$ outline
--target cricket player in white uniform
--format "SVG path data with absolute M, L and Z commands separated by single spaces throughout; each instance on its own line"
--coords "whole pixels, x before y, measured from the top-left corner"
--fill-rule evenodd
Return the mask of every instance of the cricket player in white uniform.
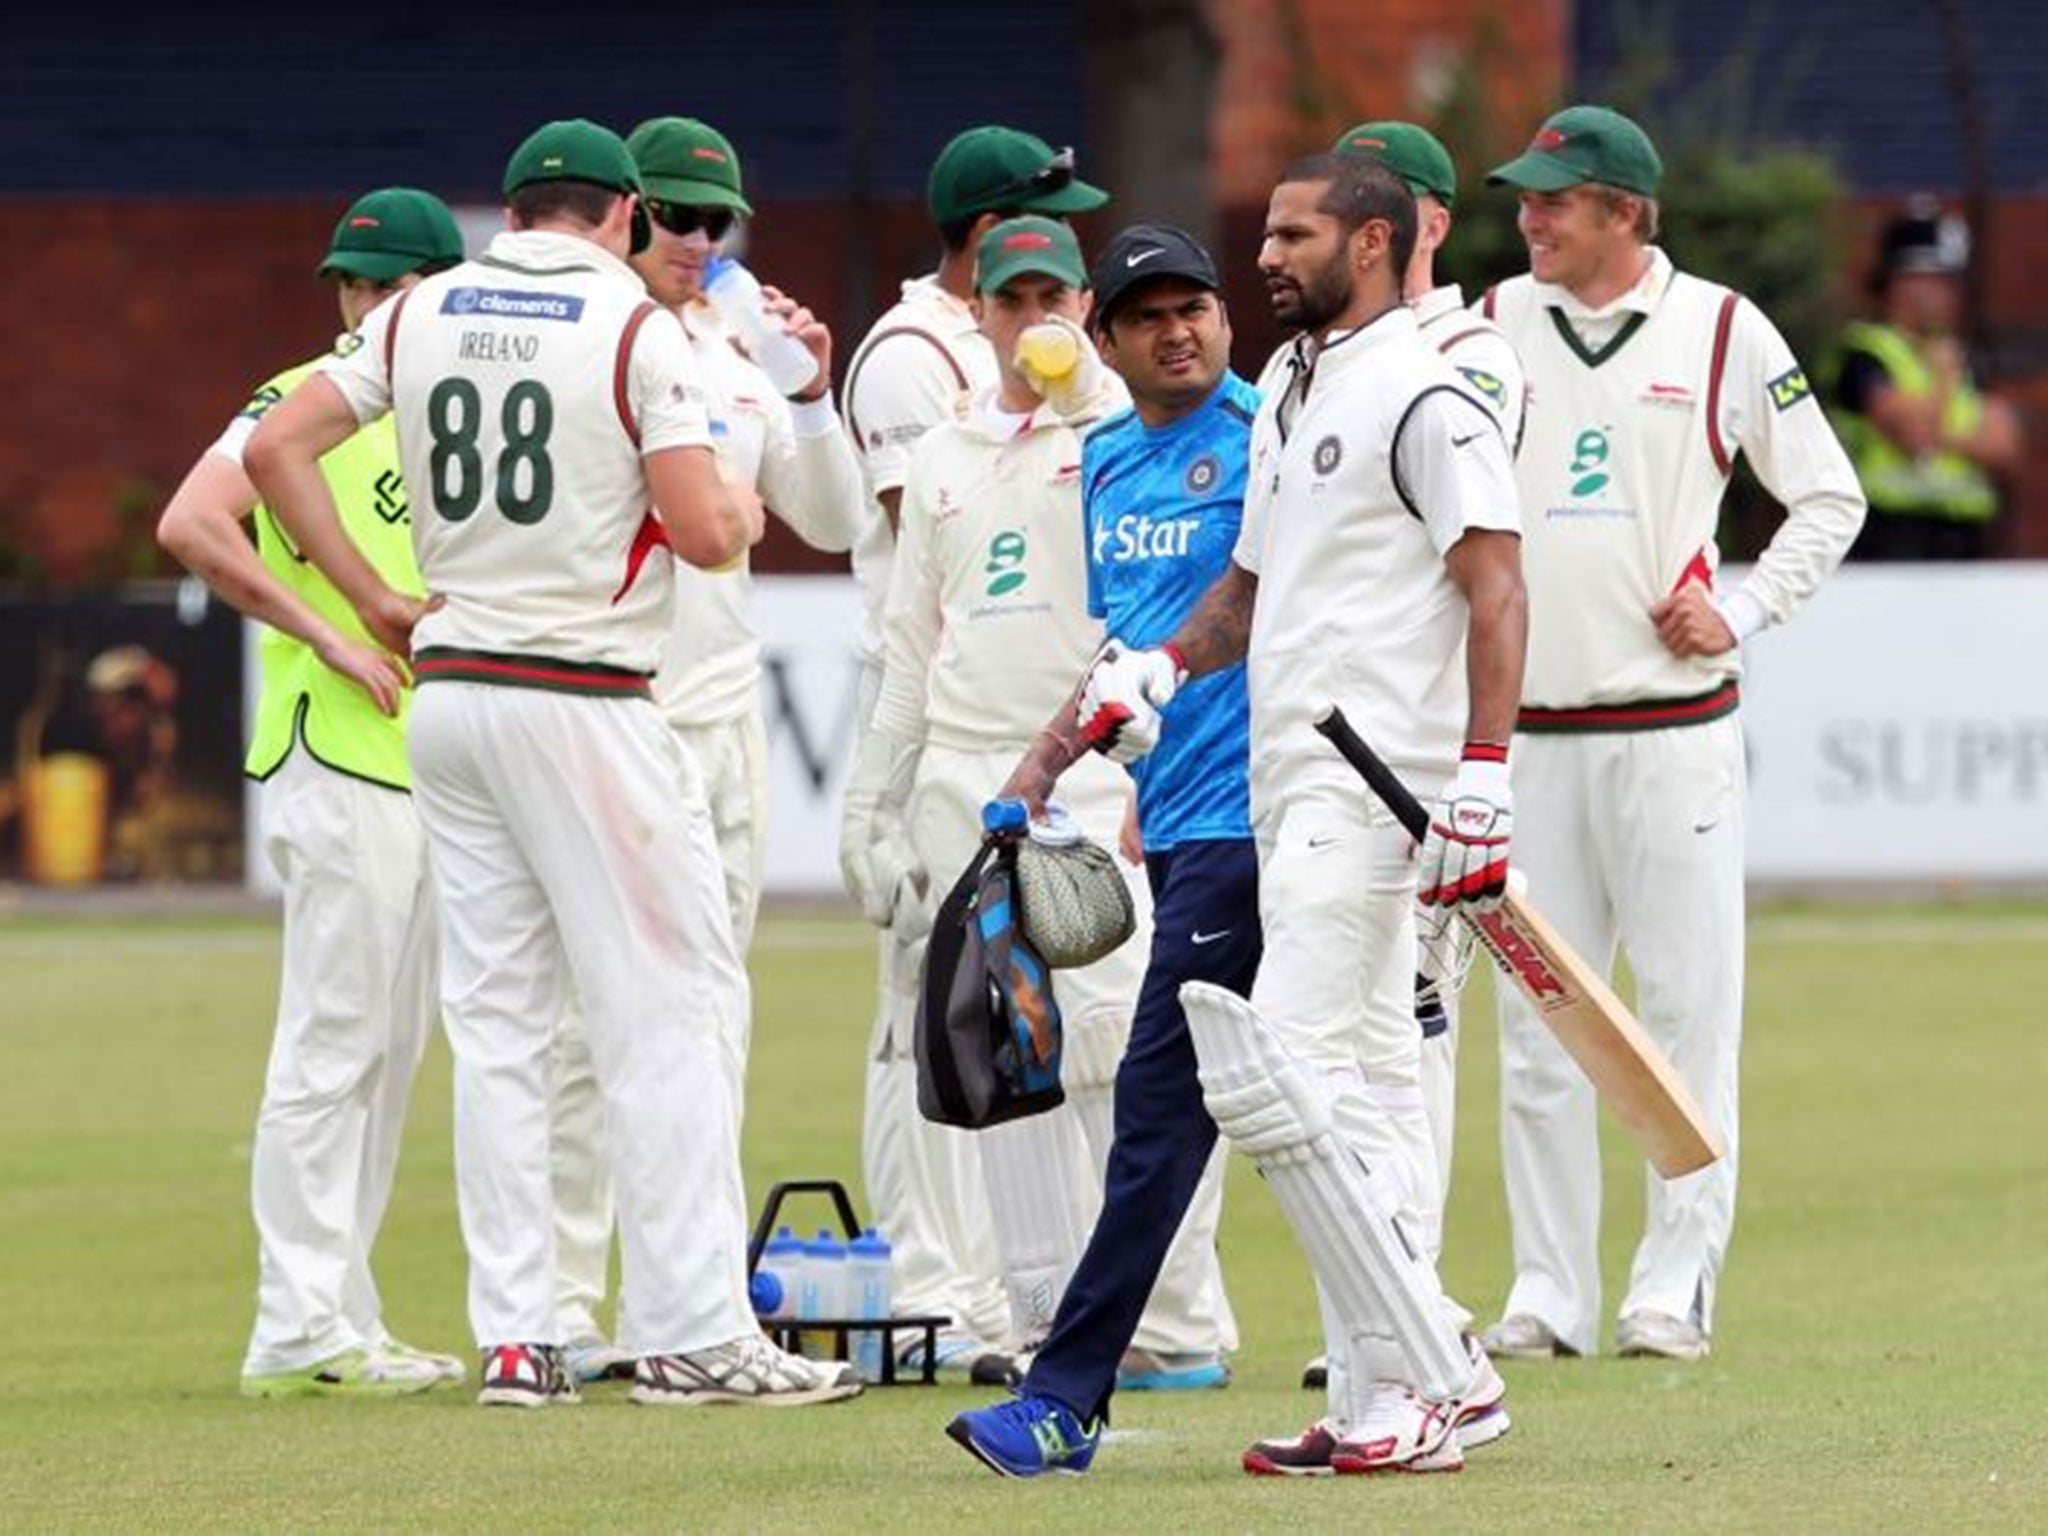
M 1496 412 L 1511 452 L 1521 439 L 1526 392 L 1521 365 L 1512 347 L 1493 322 L 1468 310 L 1458 284 L 1437 284 L 1433 259 L 1451 232 L 1456 191 L 1456 168 L 1443 144 L 1424 128 L 1399 120 L 1359 123 L 1338 138 L 1333 152 L 1380 161 L 1402 178 L 1416 197 L 1418 224 L 1415 246 L 1404 277 L 1403 295 L 1415 314 L 1420 334 L 1459 372 L 1471 394 Z M 1437 1186 L 1422 1215 L 1433 1253 L 1441 1253 L 1443 1206 L 1448 1197 L 1455 1137 L 1455 1080 L 1460 980 L 1471 947 L 1464 924 L 1440 906 L 1421 913 L 1423 932 L 1418 959 L 1417 1016 L 1423 1032 L 1422 1083 L 1437 1165 Z M 1427 800 L 1441 786 L 1417 782 L 1409 787 Z
M 647 190 L 652 242 L 630 260 L 653 297 L 679 317 L 703 377 L 718 468 L 737 498 L 750 508 L 771 511 L 815 548 L 836 552 L 850 548 L 864 511 L 859 472 L 830 396 L 831 333 L 806 310 L 780 294 L 770 296 L 775 311 L 817 359 L 817 377 L 804 391 L 785 401 L 702 296 L 706 270 L 736 218 L 750 214 L 737 152 L 718 130 L 696 119 L 672 117 L 645 121 L 626 139 Z M 654 701 L 693 763 L 710 805 L 735 941 L 745 956 L 758 912 L 768 813 L 766 733 L 762 719 L 760 645 L 748 617 L 751 578 L 745 553 L 733 566 L 712 572 L 676 564 L 671 622 L 654 682 Z M 603 1157 L 603 1113 L 591 1057 L 572 1016 L 559 1045 L 552 1143 L 563 1331 L 571 1369 L 583 1380 L 631 1369 L 632 1359 L 606 1342 L 596 1319 L 607 1289 L 613 1216 L 608 1168 Z M 737 1125 L 743 1112 L 750 1020 L 740 1013 L 738 1036 L 723 1042 Z
M 1517 347 L 1533 390 L 1517 474 L 1525 510 L 1532 630 L 1513 774 L 1525 830 L 1515 845 L 1531 894 L 1572 946 L 1603 971 L 1624 947 L 1637 982 L 1637 1013 L 1688 1084 L 1727 1151 L 1712 1167 L 1675 1181 L 1648 1177 L 1648 1219 L 1616 1330 L 1619 1352 L 1695 1359 L 1707 1351 L 1717 1281 L 1732 1230 L 1738 1158 L 1737 1065 L 1742 1020 L 1744 752 L 1736 711 L 1742 642 L 1793 612 L 1833 570 L 1857 534 L 1865 508 L 1855 475 L 1786 343 L 1756 306 L 1731 290 L 1676 271 L 1654 241 L 1660 159 L 1638 126 L 1607 108 L 1577 105 L 1548 119 L 1525 153 L 1489 178 L 1517 186 L 1532 272 L 1491 290 L 1480 305 Z M 1501 988 L 1503 1148 L 1517 1272 L 1502 1321 L 1485 1334 L 1488 1350 L 1513 1357 L 1589 1353 L 1598 1346 L 1600 1166 L 1593 1088 L 1517 993 Z M 1715 534 L 1723 492 L 1738 451 L 1789 514 L 1740 588 L 1717 593 Z
M 504 177 L 510 227 L 481 258 L 425 282 L 370 315 L 352 352 L 332 359 L 261 426 L 247 453 L 252 476 L 304 553 L 350 598 L 374 636 L 410 655 L 422 688 L 410 729 L 416 792 L 441 904 L 443 1007 L 455 1062 L 457 1192 L 470 1263 L 469 1314 L 485 1360 L 481 1402 L 538 1406 L 579 1396 L 561 1361 L 548 1148 L 552 1043 L 572 985 L 602 1093 L 624 1263 L 621 1345 L 637 1358 L 633 1399 L 650 1404 L 821 1402 L 860 1391 L 853 1369 L 786 1356 L 760 1334 L 745 1289 L 746 1212 L 732 1111 L 720 1046 L 748 1001 L 702 787 L 648 694 L 668 621 L 669 569 L 649 556 L 662 541 L 691 564 L 723 566 L 746 548 L 749 521 L 717 472 L 699 373 L 675 317 L 652 302 L 624 258 L 649 238 L 637 169 L 620 138 L 576 119 L 544 125 L 515 151 Z M 318 454 L 389 411 L 417 505 L 415 545 L 431 604 L 394 593 L 347 540 L 315 467 Z
M 1182 988 L 1207 1106 L 1223 1135 L 1255 1161 L 1309 1255 L 1323 1305 L 1328 1360 L 1328 1415 L 1297 1437 L 1255 1442 L 1243 1462 L 1255 1475 L 1457 1470 L 1466 1443 L 1481 1444 L 1508 1428 L 1499 1375 L 1457 1334 L 1421 1232 L 1419 1210 L 1436 1175 L 1421 1095 L 1413 991 L 1418 864 L 1412 842 L 1311 725 L 1337 704 L 1400 774 L 1443 786 L 1420 857 L 1420 899 L 1433 904 L 1494 901 L 1504 887 L 1513 816 L 1505 758 L 1521 677 L 1525 622 L 1511 462 L 1497 415 L 1422 336 L 1401 287 L 1417 229 L 1414 195 L 1390 169 L 1359 158 L 1321 155 L 1289 166 L 1271 200 L 1260 260 L 1278 319 L 1304 332 L 1270 364 L 1262 381 L 1243 528 L 1233 564 L 1167 647 L 1098 660 L 1082 693 L 1082 714 L 1122 717 L 1108 750 L 1125 759 L 1148 751 L 1179 682 L 1246 656 L 1251 710 L 1251 812 L 1260 854 L 1260 913 L 1267 945 L 1250 1002 L 1197 982 Z
M 242 469 L 243 450 L 264 415 L 316 366 L 309 360 L 262 385 L 177 489 L 158 526 L 162 545 L 246 615 L 264 622 L 261 685 L 246 767 L 263 784 L 263 845 L 284 893 L 280 1005 L 252 1152 L 252 1208 L 260 1245 L 257 1318 L 242 1370 L 246 1396 L 373 1395 L 417 1390 L 464 1375 L 460 1359 L 413 1350 L 388 1334 L 369 1261 L 393 1181 L 414 1075 L 437 1011 L 432 898 L 405 753 L 405 681 L 329 581 L 299 558 Z M 362 196 L 343 215 L 319 274 L 336 276 L 345 333 L 388 295 L 463 260 L 462 237 L 446 204 L 426 191 L 391 187 Z M 340 446 L 320 463 L 348 529 L 389 582 L 419 592 L 395 437 L 387 423 Z M 252 546 L 242 523 L 253 516 L 258 537 Z
M 959 419 L 934 429 L 919 442 L 903 500 L 900 539 L 885 618 L 886 670 L 872 728 L 916 761 L 907 808 L 908 858 L 925 893 L 912 929 L 928 927 L 931 910 L 981 844 L 981 807 L 998 792 L 1052 710 L 1060 705 L 1104 637 L 1085 600 L 1087 553 L 1080 510 L 1080 436 L 1091 424 L 1128 407 L 1128 393 L 1078 332 L 1088 310 L 1087 277 L 1073 233 L 1064 223 L 1028 215 L 993 226 L 977 246 L 976 313 L 1001 365 L 1002 384 L 968 399 Z M 1045 1335 L 1094 1223 L 1113 1132 L 1113 1089 L 1149 946 L 1150 893 L 1136 868 L 1123 866 L 1139 918 L 1139 935 L 1094 965 L 1060 972 L 1055 985 L 1066 1027 L 1062 1075 L 1068 1103 L 1052 1113 L 977 1132 L 987 1199 L 1011 1311 L 1011 1341 L 1024 1346 Z M 1221 1285 L 1214 1282 L 1214 1207 L 1182 1229 L 1138 1336 L 1144 1347 L 1171 1354 L 1221 1353 Z M 1129 780 L 1108 763 L 1091 757 L 1061 783 L 1064 803 L 1092 841 L 1113 847 L 1129 810 Z M 1074 326 L 1078 368 L 1059 386 L 1041 390 L 1014 359 L 1019 336 L 1055 317 Z
M 903 283 L 901 300 L 874 323 L 850 361 L 844 388 L 846 422 L 869 489 L 869 512 L 853 556 L 867 609 L 861 638 L 860 733 L 844 803 L 840 860 L 849 891 L 882 929 L 878 945 L 878 1003 L 868 1052 L 863 1139 L 865 1179 L 877 1222 L 893 1243 L 893 1298 L 900 1311 L 950 1315 L 958 1324 L 938 1338 L 939 1364 L 987 1384 L 1004 1384 L 1014 1372 L 1007 1356 L 993 1346 L 1008 1332 L 1009 1311 L 988 1219 L 976 1139 L 962 1130 L 926 1122 L 917 1110 L 911 1037 L 900 1025 L 915 1006 L 919 972 L 904 954 L 911 942 L 893 923 L 899 896 L 906 893 L 902 830 L 882 804 L 893 772 L 902 786 L 909 761 L 891 763 L 885 742 L 868 727 L 883 670 L 881 627 L 903 491 L 914 447 L 929 429 L 955 418 L 961 399 L 999 383 L 998 363 L 970 308 L 977 242 L 995 222 L 1025 212 L 1058 216 L 1102 207 L 1108 195 L 1074 176 L 1073 156 L 1019 130 L 990 124 L 960 133 L 940 152 L 931 171 L 927 203 L 943 247 L 935 272 Z

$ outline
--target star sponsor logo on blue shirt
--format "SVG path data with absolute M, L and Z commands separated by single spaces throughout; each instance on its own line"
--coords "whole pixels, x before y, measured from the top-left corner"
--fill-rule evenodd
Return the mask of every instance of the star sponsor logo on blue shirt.
M 1230 562 L 1242 521 L 1256 392 L 1231 375 L 1211 398 L 1182 418 L 1161 427 L 1148 427 L 1132 413 L 1106 423 L 1083 444 L 1089 607 L 1110 634 L 1135 647 L 1154 646 L 1170 636 Z M 1168 707 L 1169 724 L 1157 749 L 1134 768 L 1145 844 L 1155 852 L 1195 840 L 1248 837 L 1248 715 L 1242 666 L 1190 680 Z

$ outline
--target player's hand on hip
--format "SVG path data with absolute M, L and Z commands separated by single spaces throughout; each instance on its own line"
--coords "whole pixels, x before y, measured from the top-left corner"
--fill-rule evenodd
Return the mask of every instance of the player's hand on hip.
M 444 606 L 445 598 L 439 594 L 423 599 L 386 588 L 358 609 L 359 617 L 373 638 L 396 656 L 409 660 L 411 653 L 411 634 L 419 618 Z
M 1163 712 L 1188 674 L 1178 649 L 1170 645 L 1152 650 L 1131 650 L 1112 638 L 1098 652 L 1083 683 L 1076 715 L 1082 742 L 1123 765 L 1137 761 L 1156 747 L 1163 725 Z
M 1510 777 L 1504 747 L 1472 744 L 1432 811 L 1419 859 L 1418 900 L 1426 907 L 1464 905 L 1486 912 L 1498 906 L 1507 884 L 1513 817 Z
M 316 645 L 315 650 L 320 661 L 332 671 L 358 685 L 369 695 L 381 713 L 388 717 L 396 717 L 409 680 L 402 663 L 392 655 L 333 633 Z
M 1671 653 L 1679 657 L 1721 655 L 1737 646 L 1736 637 L 1705 588 L 1697 583 L 1689 582 L 1651 607 L 1649 614 L 1660 640 Z

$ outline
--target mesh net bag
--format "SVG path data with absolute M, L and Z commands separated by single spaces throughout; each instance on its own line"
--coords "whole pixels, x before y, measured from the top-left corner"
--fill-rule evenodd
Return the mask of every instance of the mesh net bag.
M 1135 933 L 1136 917 L 1131 892 L 1114 858 L 1105 849 L 1085 840 L 1057 843 L 1026 835 L 1018 841 L 1016 863 L 1020 926 L 1047 965 L 1057 969 L 1085 966 L 1111 953 Z

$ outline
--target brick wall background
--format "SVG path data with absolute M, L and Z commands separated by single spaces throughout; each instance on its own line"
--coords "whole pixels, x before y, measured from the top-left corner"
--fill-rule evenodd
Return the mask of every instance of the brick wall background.
M 331 292 L 310 273 L 358 175 L 460 189 L 417 169 L 462 164 L 474 199 L 508 144 L 411 78 L 390 117 L 361 117 L 346 182 L 337 179 L 339 149 L 301 127 L 283 155 L 261 129 L 194 127 L 218 102 L 191 71 L 229 66 L 184 53 L 169 140 L 191 153 L 152 191 L 142 170 L 155 128 L 121 118 L 123 93 L 144 90 L 156 66 L 145 52 L 98 54 L 116 74 L 104 79 L 82 45 L 54 51 L 30 35 L 0 65 L 0 211 L 9 231 L 8 278 L 0 292 L 0 575 L 79 583 L 161 568 L 147 530 L 179 477 L 260 379 L 330 343 L 337 323 Z M 750 260 L 836 325 L 844 354 L 902 277 L 928 269 L 936 245 L 921 208 L 922 166 L 949 133 L 976 120 L 1017 120 L 1088 153 L 1074 8 L 1055 4 L 1026 16 L 975 5 L 879 7 L 883 68 L 855 89 L 842 7 L 805 0 L 781 72 L 764 68 L 758 15 L 741 6 L 704 35 L 747 67 L 706 73 L 702 51 L 593 50 L 609 119 L 624 123 L 655 111 L 694 110 L 728 128 L 745 157 L 758 211 Z M 1211 140 L 1219 251 L 1247 373 L 1276 339 L 1254 266 L 1265 199 L 1276 168 L 1364 116 L 1434 117 L 1466 81 L 1485 104 L 1484 130 L 1511 149 L 1612 40 L 1612 0 L 1205 0 L 1223 62 Z M 2005 536 L 2011 552 L 2048 557 L 2048 285 L 2048 201 L 2021 122 L 1992 100 L 2001 194 L 1978 246 L 1993 362 L 2032 417 L 2031 456 Z M 1859 253 L 1903 190 L 1870 172 L 1852 209 Z M 1992 44 L 2048 9 L 2007 0 L 1966 0 Z M 598 110 L 573 80 L 511 108 L 519 121 Z M 193 191 L 203 167 L 243 165 L 267 186 L 227 197 Z M 1898 63 L 1873 26 L 1859 35 L 1858 63 L 1877 88 Z M 74 143 L 97 184 L 66 190 L 50 156 L 55 142 Z M 783 537 L 761 552 L 767 569 L 830 566 Z M 305 191 L 273 186 L 315 144 L 327 157 Z M 521 80 L 471 80 L 477 99 L 500 102 Z M 1858 101 L 1822 96 L 1814 110 L 1853 124 Z M 1084 244 L 1114 228 L 1116 205 L 1082 222 Z M 1851 161 L 1884 151 L 1847 130 Z M 1855 270 L 1843 274 L 1845 299 L 1861 290 Z M 1815 16 L 1849 0 L 1815 0 Z

